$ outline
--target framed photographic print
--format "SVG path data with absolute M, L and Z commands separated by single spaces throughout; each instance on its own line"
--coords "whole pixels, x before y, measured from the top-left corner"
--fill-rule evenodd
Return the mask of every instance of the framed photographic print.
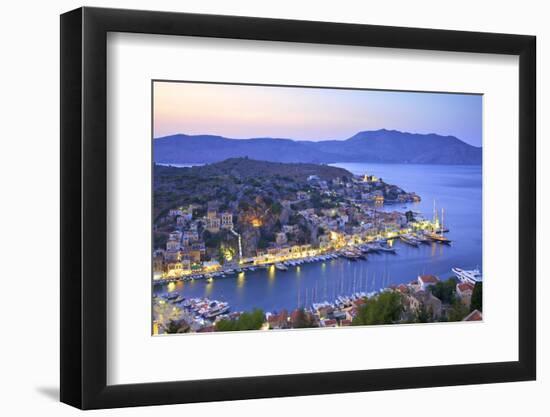
M 145 11 L 82 8 L 61 15 L 61 239 L 61 401 L 80 408 L 102 408 L 529 380 L 536 376 L 535 257 L 535 38 L 530 36 Z

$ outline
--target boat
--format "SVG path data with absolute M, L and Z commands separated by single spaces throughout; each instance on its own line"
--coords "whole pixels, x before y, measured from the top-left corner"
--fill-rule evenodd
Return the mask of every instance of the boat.
M 482 282 L 482 275 L 478 268 L 471 270 L 465 270 L 454 266 L 451 270 L 457 277 L 461 282 L 466 282 L 474 285 L 478 282 Z
M 178 295 L 178 297 L 172 300 L 171 303 L 176 304 L 182 303 L 185 299 L 186 298 L 180 295 Z
M 277 263 L 276 265 L 275 263 L 275 268 L 278 270 L 283 271 L 287 271 L 288 269 L 289 268 L 285 266 L 285 265 L 281 263 Z
M 171 294 L 166 294 L 164 298 L 169 301 L 172 301 L 176 299 L 181 295 L 177 293 L 173 293 Z
M 424 233 L 417 233 L 413 236 L 421 243 L 429 244 L 430 243 L 430 239 L 427 237 L 426 237 Z
M 393 247 L 388 246 L 387 243 L 383 243 L 385 244 L 379 244 L 379 250 L 383 252 L 391 253 L 395 254 L 396 253 L 396 249 Z
M 447 244 L 451 243 L 451 240 L 447 238 L 443 235 L 442 234 L 426 232 L 425 235 L 425 236 L 433 241 L 441 243 Z
M 383 250 L 382 244 L 383 243 L 379 242 L 368 243 L 369 250 L 373 252 L 379 252 Z
M 425 232 L 424 235 L 428 238 L 436 242 L 447 244 L 451 244 L 451 240 L 444 236 L 444 232 L 449 231 L 444 225 L 444 210 L 442 207 L 441 214 L 441 224 L 438 229 L 437 229 L 432 232 Z M 435 206 L 435 200 L 434 202 L 434 223 L 438 224 L 437 212 Z
M 342 256 L 351 261 L 357 261 L 358 257 L 359 256 L 352 252 L 347 251 L 349 252 L 343 252 Z
M 203 314 L 206 319 L 211 319 L 216 317 L 216 316 L 224 314 L 228 312 L 230 308 L 228 304 L 224 303 L 220 303 L 215 305 L 215 306 L 211 308 L 206 310 L 204 314 Z
M 419 241 L 413 236 L 409 234 L 402 234 L 404 235 L 400 235 L 400 239 L 404 242 L 412 246 L 416 247 L 419 245 Z

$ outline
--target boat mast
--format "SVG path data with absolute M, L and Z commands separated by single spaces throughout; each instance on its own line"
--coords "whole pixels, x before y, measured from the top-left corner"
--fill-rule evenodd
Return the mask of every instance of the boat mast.
M 440 233 L 442 237 L 444 233 L 444 208 L 442 208 L 441 216 L 441 220 Z

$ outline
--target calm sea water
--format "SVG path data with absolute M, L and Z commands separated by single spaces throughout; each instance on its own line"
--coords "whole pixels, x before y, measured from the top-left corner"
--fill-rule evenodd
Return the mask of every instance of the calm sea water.
M 275 270 L 259 270 L 217 279 L 210 283 L 204 281 L 180 282 L 173 287 L 161 286 L 155 288 L 155 292 L 161 294 L 171 290 L 177 291 L 185 297 L 207 297 L 229 302 L 233 311 L 248 310 L 257 307 L 269 311 L 279 311 L 284 308 L 289 309 L 325 300 L 331 301 L 338 295 L 350 294 L 359 291 L 372 291 L 394 284 L 409 282 L 422 273 L 434 274 L 444 278 L 451 275 L 451 268 L 455 266 L 466 268 L 482 267 L 482 168 L 477 166 L 408 165 L 390 164 L 339 163 L 334 165 L 347 169 L 355 174 L 369 173 L 382 178 L 389 183 L 398 185 L 406 191 L 414 191 L 422 197 L 421 203 L 402 204 L 385 206 L 385 210 L 405 211 L 409 209 L 420 212 L 427 218 L 432 218 L 434 199 L 438 209 L 445 208 L 445 224 L 451 231 L 446 235 L 453 241 L 451 246 L 437 244 L 421 245 L 416 249 L 396 240 L 397 254 L 368 254 L 368 260 L 353 262 L 341 258 L 321 263 L 304 264 L 298 268 L 290 267 L 288 271 L 282 272 Z

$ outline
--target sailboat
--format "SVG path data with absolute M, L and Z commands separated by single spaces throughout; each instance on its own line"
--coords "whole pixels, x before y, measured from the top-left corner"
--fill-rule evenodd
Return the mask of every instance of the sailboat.
M 444 235 L 444 231 L 446 230 L 444 226 L 444 210 L 442 207 L 441 216 L 441 225 L 439 228 L 440 233 L 437 233 L 437 230 L 432 232 L 426 232 L 424 235 L 430 239 L 436 242 L 447 244 L 451 244 L 451 240 L 445 237 Z M 435 222 L 437 225 L 437 217 L 435 217 Z M 434 202 L 434 214 L 435 212 L 435 200 Z M 438 216 L 435 213 L 434 216 Z

